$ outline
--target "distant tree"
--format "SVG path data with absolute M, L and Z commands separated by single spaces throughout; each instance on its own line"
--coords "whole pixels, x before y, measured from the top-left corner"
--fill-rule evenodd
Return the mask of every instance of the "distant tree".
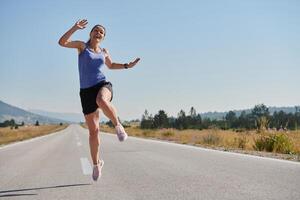
M 289 120 L 288 116 L 285 112 L 281 110 L 282 111 L 276 112 L 276 111 L 274 112 L 272 117 L 271 118 L 270 122 L 270 126 L 276 128 L 277 130 L 283 128 L 285 128 L 288 124 Z
M 0 127 L 9 127 L 9 126 L 13 128 L 14 128 L 14 127 L 16 124 L 14 120 L 15 119 L 10 119 L 12 120 L 6 120 L 2 123 L 0 123 Z
M 169 126 L 168 117 L 164 110 L 159 110 L 158 115 L 157 113 L 154 117 L 154 119 L 153 123 L 155 128 L 168 128 Z
M 191 106 L 190 113 L 191 118 L 196 118 L 197 114 L 195 109 L 196 108 L 192 107 Z
M 198 114 L 195 119 L 196 123 L 195 124 L 195 128 L 200 129 L 202 129 L 202 118 L 200 114 Z
M 247 115 L 245 111 L 242 111 L 239 117 L 238 116 L 238 120 L 237 124 L 239 128 L 246 128 L 247 130 L 247 126 L 248 120 L 247 119 Z
M 226 114 L 225 118 L 227 121 L 232 122 L 236 120 L 237 119 L 236 114 L 234 111 L 230 111 Z
M 253 116 L 257 118 L 262 117 L 262 116 L 269 117 L 270 113 L 269 114 L 269 109 L 263 104 L 257 104 L 259 105 L 255 105 L 255 106 L 252 110 L 252 112 L 251 110 Z
M 182 110 L 180 110 L 179 114 L 178 112 L 178 117 L 175 123 L 175 128 L 182 130 L 183 129 L 187 129 L 188 127 L 188 123 L 186 115 L 184 111 Z
M 140 125 L 141 129 L 149 129 L 153 128 L 153 120 L 154 122 L 152 115 L 149 116 L 149 114 L 147 110 L 146 109 L 143 115 L 142 114 L 142 119 Z
M 255 128 L 259 130 L 265 129 L 271 127 L 291 129 L 291 130 L 298 129 L 300 122 L 300 107 L 295 106 L 295 113 L 284 113 L 283 111 L 275 112 L 271 115 L 268 108 L 263 104 L 259 104 L 254 106 L 250 113 L 247 114 L 246 111 L 242 111 L 239 116 L 233 111 L 229 111 L 222 119 L 218 119 L 212 120 L 210 118 L 206 118 L 202 119 L 200 114 L 197 115 L 195 108 L 191 107 L 188 115 L 182 110 L 178 113 L 177 118 L 173 117 L 168 117 L 165 112 L 166 111 L 161 110 L 154 118 L 150 115 L 146 109 L 145 111 L 140 124 L 141 128 L 153 128 L 172 127 L 180 130 L 189 128 L 193 129 L 195 128 L 199 129 L 216 128 L 226 129 L 231 128 L 237 128 L 250 130 Z
M 236 114 L 234 111 L 230 111 L 226 114 L 225 118 L 227 126 L 226 128 L 237 128 L 237 123 L 238 117 L 237 119 Z
M 204 118 L 202 121 L 202 127 L 203 129 L 207 129 L 211 126 L 211 122 L 210 118 Z
M 10 121 L 10 125 L 13 126 L 16 124 L 14 119 L 11 119 Z
M 149 114 L 147 110 L 147 108 L 144 112 L 144 114 L 142 116 L 142 120 L 146 120 L 149 119 Z
M 176 128 L 175 123 L 176 125 L 176 118 L 174 117 L 169 117 L 168 119 L 169 127 Z
M 106 121 L 106 125 L 108 125 L 110 127 L 114 127 L 114 125 L 110 119 L 107 123 Z M 121 121 L 119 117 L 118 116 L 118 120 L 121 124 Z M 123 126 L 125 125 L 123 124 L 122 122 Z M 125 127 L 124 126 L 124 128 L 125 128 Z
M 111 120 L 110 120 L 106 122 L 106 125 L 110 126 L 108 127 L 113 127 L 113 124 Z
M 295 117 L 295 130 L 298 130 L 298 126 L 300 125 L 300 106 L 295 106 L 295 115 L 294 113 Z
M 21 126 L 24 126 L 25 125 L 24 120 L 21 124 Z
M 287 114 L 288 122 L 286 124 L 285 128 L 284 126 L 285 129 L 294 130 L 296 129 L 296 119 L 295 114 L 291 113 L 289 113 Z
M 133 119 L 135 120 L 130 120 L 130 123 L 139 123 L 141 121 L 138 119 Z
M 39 121 L 37 120 L 35 124 L 35 126 L 39 126 Z
M 263 104 L 258 104 L 260 105 L 255 105 L 255 107 L 253 108 L 251 113 L 252 115 L 255 119 L 255 126 L 260 130 L 268 128 L 268 127 L 270 120 L 270 114 L 268 108 Z
M 190 112 L 189 111 L 190 115 L 186 117 L 186 121 L 188 128 L 192 129 L 197 128 L 198 119 L 199 119 L 197 115 L 196 111 L 194 107 L 191 107 Z
M 58 125 L 62 126 L 64 124 L 62 122 Z

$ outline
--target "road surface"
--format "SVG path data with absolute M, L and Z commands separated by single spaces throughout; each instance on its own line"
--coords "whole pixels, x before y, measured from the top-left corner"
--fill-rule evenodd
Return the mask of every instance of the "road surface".
M 120 143 L 115 135 L 101 133 L 101 156 L 105 163 L 102 178 L 97 182 L 92 181 L 91 174 L 91 162 L 89 154 L 88 137 L 88 131 L 77 125 L 70 125 L 67 129 L 47 136 L 5 146 L 0 148 L 0 199 L 47 199 L 56 200 L 60 199 L 85 200 L 93 199 L 122 200 L 165 199 L 176 200 L 192 199 L 215 200 L 242 200 L 260 200 L 295 200 L 300 199 L 300 163 L 212 150 L 189 146 L 131 137 L 124 143 Z

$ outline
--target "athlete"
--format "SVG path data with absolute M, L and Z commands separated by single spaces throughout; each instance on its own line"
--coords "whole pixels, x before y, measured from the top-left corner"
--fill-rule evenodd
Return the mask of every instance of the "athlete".
M 95 25 L 90 32 L 90 38 L 87 42 L 70 40 L 72 34 L 78 30 L 86 28 L 88 21 L 84 19 L 76 22 L 59 40 L 59 45 L 69 48 L 74 48 L 78 50 L 78 62 L 80 85 L 80 94 L 82 109 L 89 131 L 89 141 L 91 157 L 93 162 L 93 172 L 92 177 L 94 181 L 97 181 L 100 176 L 101 178 L 101 170 L 104 164 L 104 161 L 99 159 L 99 147 L 100 143 L 99 136 L 99 109 L 101 109 L 106 116 L 110 119 L 115 127 L 118 138 L 121 142 L 126 140 L 128 136 L 119 120 L 118 119 L 116 110 L 112 103 L 113 93 L 112 84 L 106 80 L 105 76 L 101 70 L 105 64 L 110 69 L 126 69 L 134 67 L 138 63 L 140 59 L 138 58 L 131 62 L 123 64 L 113 62 L 107 49 L 99 47 L 106 34 L 106 29 L 101 25 Z

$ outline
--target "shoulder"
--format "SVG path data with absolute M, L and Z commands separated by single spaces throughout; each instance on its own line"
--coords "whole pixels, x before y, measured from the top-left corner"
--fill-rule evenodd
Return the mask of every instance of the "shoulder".
M 109 57 L 110 55 L 108 49 L 104 48 L 102 49 L 105 57 Z
M 88 43 L 82 41 L 78 41 L 80 44 L 80 50 L 83 51 L 88 45 Z
M 87 45 L 85 42 L 81 41 L 73 41 L 77 44 L 77 48 L 80 55 L 81 52 L 83 52 Z

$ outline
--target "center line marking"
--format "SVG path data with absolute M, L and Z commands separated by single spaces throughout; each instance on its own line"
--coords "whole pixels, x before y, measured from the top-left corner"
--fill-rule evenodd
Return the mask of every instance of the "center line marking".
M 90 163 L 88 159 L 89 158 L 83 157 L 85 158 L 80 158 L 82 170 L 84 175 L 91 175 L 92 173 L 92 168 Z

